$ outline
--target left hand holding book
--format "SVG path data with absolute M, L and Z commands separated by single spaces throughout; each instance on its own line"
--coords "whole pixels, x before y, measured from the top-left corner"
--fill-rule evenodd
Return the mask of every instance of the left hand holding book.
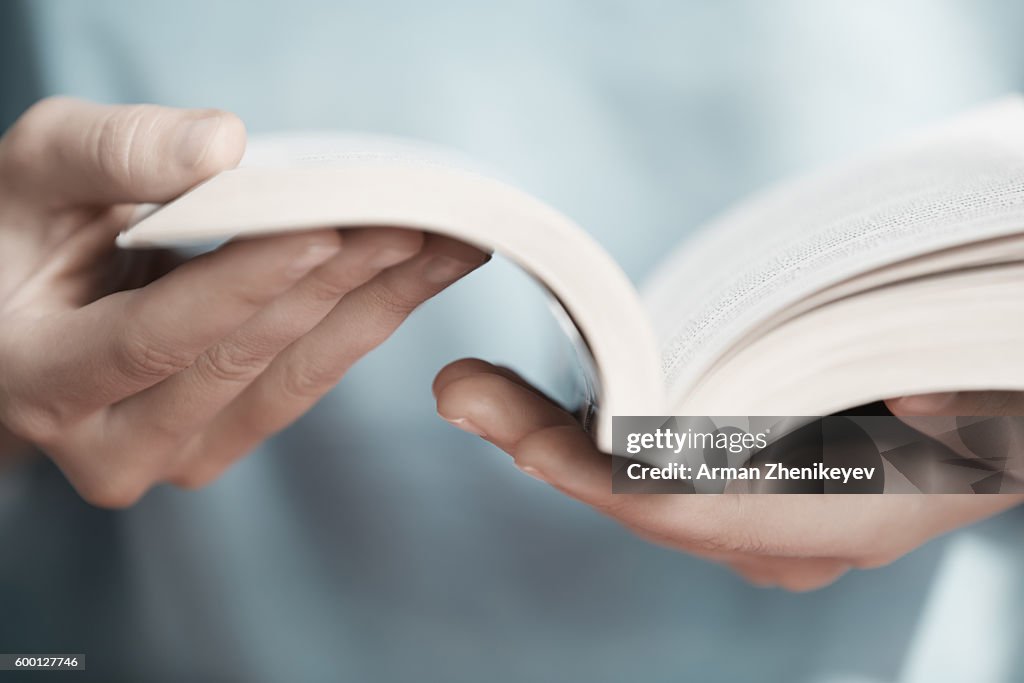
M 166 201 L 238 162 L 246 144 L 243 124 L 230 113 L 143 106 L 104 106 L 63 98 L 44 100 L 28 110 L 0 141 L 0 422 L 7 433 L 7 452 L 17 449 L 15 438 L 37 446 L 53 459 L 84 498 L 98 506 L 129 506 L 158 481 L 196 487 L 207 483 L 254 446 L 299 417 L 363 355 L 384 340 L 417 305 L 489 259 L 483 252 L 453 240 L 400 229 L 316 230 L 235 242 L 181 264 L 164 250 L 131 252 L 114 249 L 114 236 L 125 227 L 133 203 Z

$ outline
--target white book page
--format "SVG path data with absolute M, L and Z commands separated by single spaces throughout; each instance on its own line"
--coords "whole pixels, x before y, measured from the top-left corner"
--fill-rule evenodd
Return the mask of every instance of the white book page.
M 665 408 L 657 345 L 637 292 L 615 261 L 583 230 L 559 212 L 449 151 L 409 141 L 323 133 L 311 135 L 282 135 L 253 142 L 239 168 L 225 171 L 167 204 L 150 210 L 119 236 L 118 244 L 125 248 L 175 245 L 328 227 L 399 226 L 442 234 L 503 254 L 541 282 L 571 318 L 570 333 L 580 344 L 582 366 L 595 368 L 591 384 L 599 403 L 594 429 L 600 448 L 610 449 L 612 415 L 657 414 Z M 500 292 L 494 305 L 501 305 Z
M 666 259 L 645 288 L 645 302 L 662 345 L 663 365 L 671 405 L 678 404 L 712 363 L 749 330 L 814 292 L 866 271 L 944 248 L 1024 231 L 1024 99 L 1014 95 L 932 128 L 889 150 L 765 192 L 721 217 Z

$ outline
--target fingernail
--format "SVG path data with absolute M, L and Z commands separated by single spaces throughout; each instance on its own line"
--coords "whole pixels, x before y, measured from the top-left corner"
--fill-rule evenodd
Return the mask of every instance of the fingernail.
M 187 166 L 193 166 L 202 160 L 211 144 L 215 135 L 221 124 L 221 116 L 214 115 L 192 121 L 184 126 L 179 133 L 178 144 L 178 157 L 180 162 Z
M 539 470 L 532 466 L 528 465 L 521 465 L 521 466 L 517 464 L 517 466 L 522 472 L 535 479 L 542 482 L 548 483 L 544 477 Z
M 483 438 L 485 436 L 484 432 L 477 427 L 472 422 L 465 418 L 454 418 L 456 419 L 443 418 L 454 426 L 462 430 Z
M 453 282 L 462 276 L 477 268 L 487 261 L 469 262 L 464 261 L 448 256 L 437 256 L 426 263 L 423 272 L 423 276 L 427 281 L 437 284 L 444 284 Z
M 339 251 L 339 245 L 332 245 L 316 244 L 308 247 L 291 263 L 287 271 L 287 275 L 294 278 L 302 277 L 314 268 L 329 259 Z
M 937 413 L 949 408 L 954 404 L 958 396 L 958 392 L 942 392 L 901 397 L 897 399 L 901 410 L 914 415 L 928 415 Z

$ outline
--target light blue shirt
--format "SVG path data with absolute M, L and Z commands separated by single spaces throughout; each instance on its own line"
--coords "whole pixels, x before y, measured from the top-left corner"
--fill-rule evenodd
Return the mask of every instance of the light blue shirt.
M 514 366 L 556 392 L 567 354 L 536 285 L 507 264 L 497 261 L 430 302 L 304 418 L 200 493 L 161 487 L 124 513 L 85 506 L 45 461 L 9 473 L 0 484 L 0 651 L 83 652 L 96 680 L 393 681 L 865 681 L 1019 680 L 1024 676 L 1021 514 L 1017 511 L 934 543 L 881 570 L 853 573 L 826 590 L 804 596 L 755 589 L 705 561 L 648 545 L 594 512 L 515 471 L 506 455 L 437 419 L 429 389 L 433 374 L 449 360 L 472 354 Z M 62 92 L 110 102 L 138 101 L 232 109 L 254 130 L 341 128 L 417 137 L 450 145 L 500 169 L 584 225 L 639 283 L 664 252 L 704 220 L 751 190 L 1022 85 L 1021 10 L 999 2 L 653 2 L 558 0 L 503 2 L 142 2 L 52 1 L 10 4 L 0 34 L 25 65 L 7 62 L 4 112 L 22 108 L 31 96 Z

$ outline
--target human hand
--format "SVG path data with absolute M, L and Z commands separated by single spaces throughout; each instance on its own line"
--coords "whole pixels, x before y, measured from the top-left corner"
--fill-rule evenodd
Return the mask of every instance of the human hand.
M 1024 417 L 1024 392 L 1002 391 L 967 391 L 929 394 L 897 398 L 886 401 L 887 408 L 908 425 L 938 441 L 965 458 L 975 458 L 979 456 L 972 448 L 973 444 L 965 444 L 960 437 L 962 433 L 958 428 L 956 416 L 1005 416 Z M 1004 423 L 1013 434 L 1000 435 L 1009 438 L 1007 444 L 1009 450 L 994 455 L 1009 458 L 1002 464 L 1003 472 L 1024 473 L 1024 447 L 1019 447 L 1024 441 L 1024 434 L 1018 433 L 1023 421 L 1015 420 Z M 1014 452 L 1014 442 L 1019 446 Z
M 467 359 L 450 364 L 439 373 L 433 386 L 439 415 L 461 429 L 479 435 L 511 455 L 519 469 L 616 520 L 640 536 L 655 543 L 726 564 L 753 583 L 799 591 L 816 589 L 832 582 L 851 568 L 869 568 L 887 564 L 933 537 L 1016 505 L 1023 499 L 1015 495 L 879 495 L 613 494 L 611 490 L 611 457 L 598 451 L 575 419 L 511 371 L 477 360 Z M 1022 402 L 952 403 L 957 411 L 983 407 L 985 415 L 1004 414 L 993 410 L 1021 410 Z M 921 407 L 904 398 L 918 416 Z
M 104 106 L 58 97 L 32 106 L 0 140 L 0 425 L 10 433 L 45 450 L 85 499 L 100 506 L 129 506 L 153 484 L 166 481 L 193 488 L 209 482 L 252 447 L 295 420 L 340 379 L 356 360 L 383 341 L 417 305 L 487 260 L 485 253 L 454 241 L 400 229 L 323 230 L 234 242 L 177 266 L 169 252 L 120 252 L 112 242 L 136 202 L 164 202 L 239 161 L 245 146 L 244 125 L 232 114 L 210 110 L 181 110 L 150 106 Z

